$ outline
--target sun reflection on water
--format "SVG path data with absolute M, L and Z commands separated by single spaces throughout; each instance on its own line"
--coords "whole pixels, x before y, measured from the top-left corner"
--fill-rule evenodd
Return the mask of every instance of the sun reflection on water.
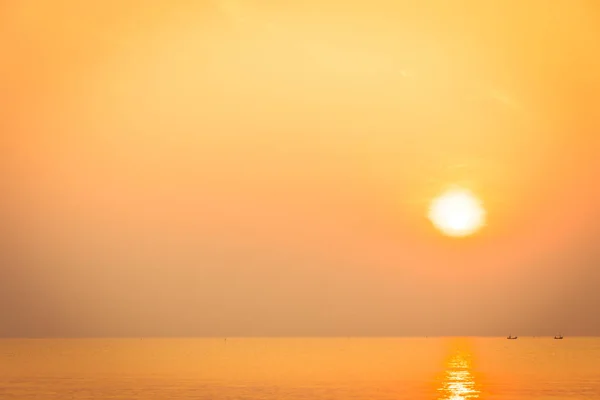
M 446 365 L 446 371 L 442 381 L 441 387 L 437 388 L 441 396 L 438 400 L 462 400 L 475 399 L 479 398 L 480 392 L 474 376 L 472 372 L 472 362 L 470 353 L 463 351 L 457 351 L 448 361 Z

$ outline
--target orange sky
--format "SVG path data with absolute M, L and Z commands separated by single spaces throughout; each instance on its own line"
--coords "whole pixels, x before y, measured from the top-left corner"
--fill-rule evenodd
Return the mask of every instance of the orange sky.
M 594 1 L 413 1 L 295 2 L 220 0 L 196 2 L 160 1 L 53 2 L 9 0 L 0 5 L 0 178 L 0 335 L 348 335 L 555 334 L 600 334 L 600 298 L 593 282 L 600 282 L 600 254 L 596 248 L 600 217 L 599 163 L 600 135 L 600 7 Z M 451 184 L 465 186 L 480 196 L 488 211 L 488 226 L 473 237 L 453 240 L 436 232 L 426 217 L 429 201 Z

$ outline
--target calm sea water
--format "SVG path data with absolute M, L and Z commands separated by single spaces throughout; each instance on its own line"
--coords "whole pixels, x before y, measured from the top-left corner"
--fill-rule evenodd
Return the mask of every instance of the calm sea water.
M 64 339 L 0 340 L 0 400 L 128 399 L 285 400 L 311 400 L 490 399 L 600 399 L 600 338 L 566 338 L 561 341 L 550 338 L 521 338 L 511 341 L 501 338 L 394 338 L 260 339 Z

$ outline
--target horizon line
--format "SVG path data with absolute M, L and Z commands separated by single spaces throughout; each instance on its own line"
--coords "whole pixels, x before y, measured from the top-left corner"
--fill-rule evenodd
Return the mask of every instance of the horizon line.
M 307 335 L 281 335 L 277 336 L 267 335 L 234 335 L 228 336 L 222 335 L 218 336 L 212 335 L 190 336 L 185 335 L 181 336 L 157 336 L 151 335 L 149 336 L 0 336 L 0 340 L 12 340 L 16 339 L 25 340 L 34 340 L 39 339 L 43 340 L 80 339 L 416 339 L 439 338 L 501 338 L 505 339 L 507 335 L 418 335 L 395 336 L 381 335 L 335 335 L 329 336 Z M 555 335 L 515 335 L 519 338 L 554 338 Z M 563 337 L 578 338 L 600 338 L 600 335 L 563 335 Z

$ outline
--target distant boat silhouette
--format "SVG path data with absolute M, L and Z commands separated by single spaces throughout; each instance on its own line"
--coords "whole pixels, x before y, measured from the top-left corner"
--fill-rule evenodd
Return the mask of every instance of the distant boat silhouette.
M 514 336 L 510 335 L 506 338 L 508 339 L 511 340 L 515 340 L 519 337 L 516 336 L 512 337 Z
M 562 334 L 558 334 L 560 335 L 554 336 L 555 341 L 556 340 L 562 340 L 564 338 Z

